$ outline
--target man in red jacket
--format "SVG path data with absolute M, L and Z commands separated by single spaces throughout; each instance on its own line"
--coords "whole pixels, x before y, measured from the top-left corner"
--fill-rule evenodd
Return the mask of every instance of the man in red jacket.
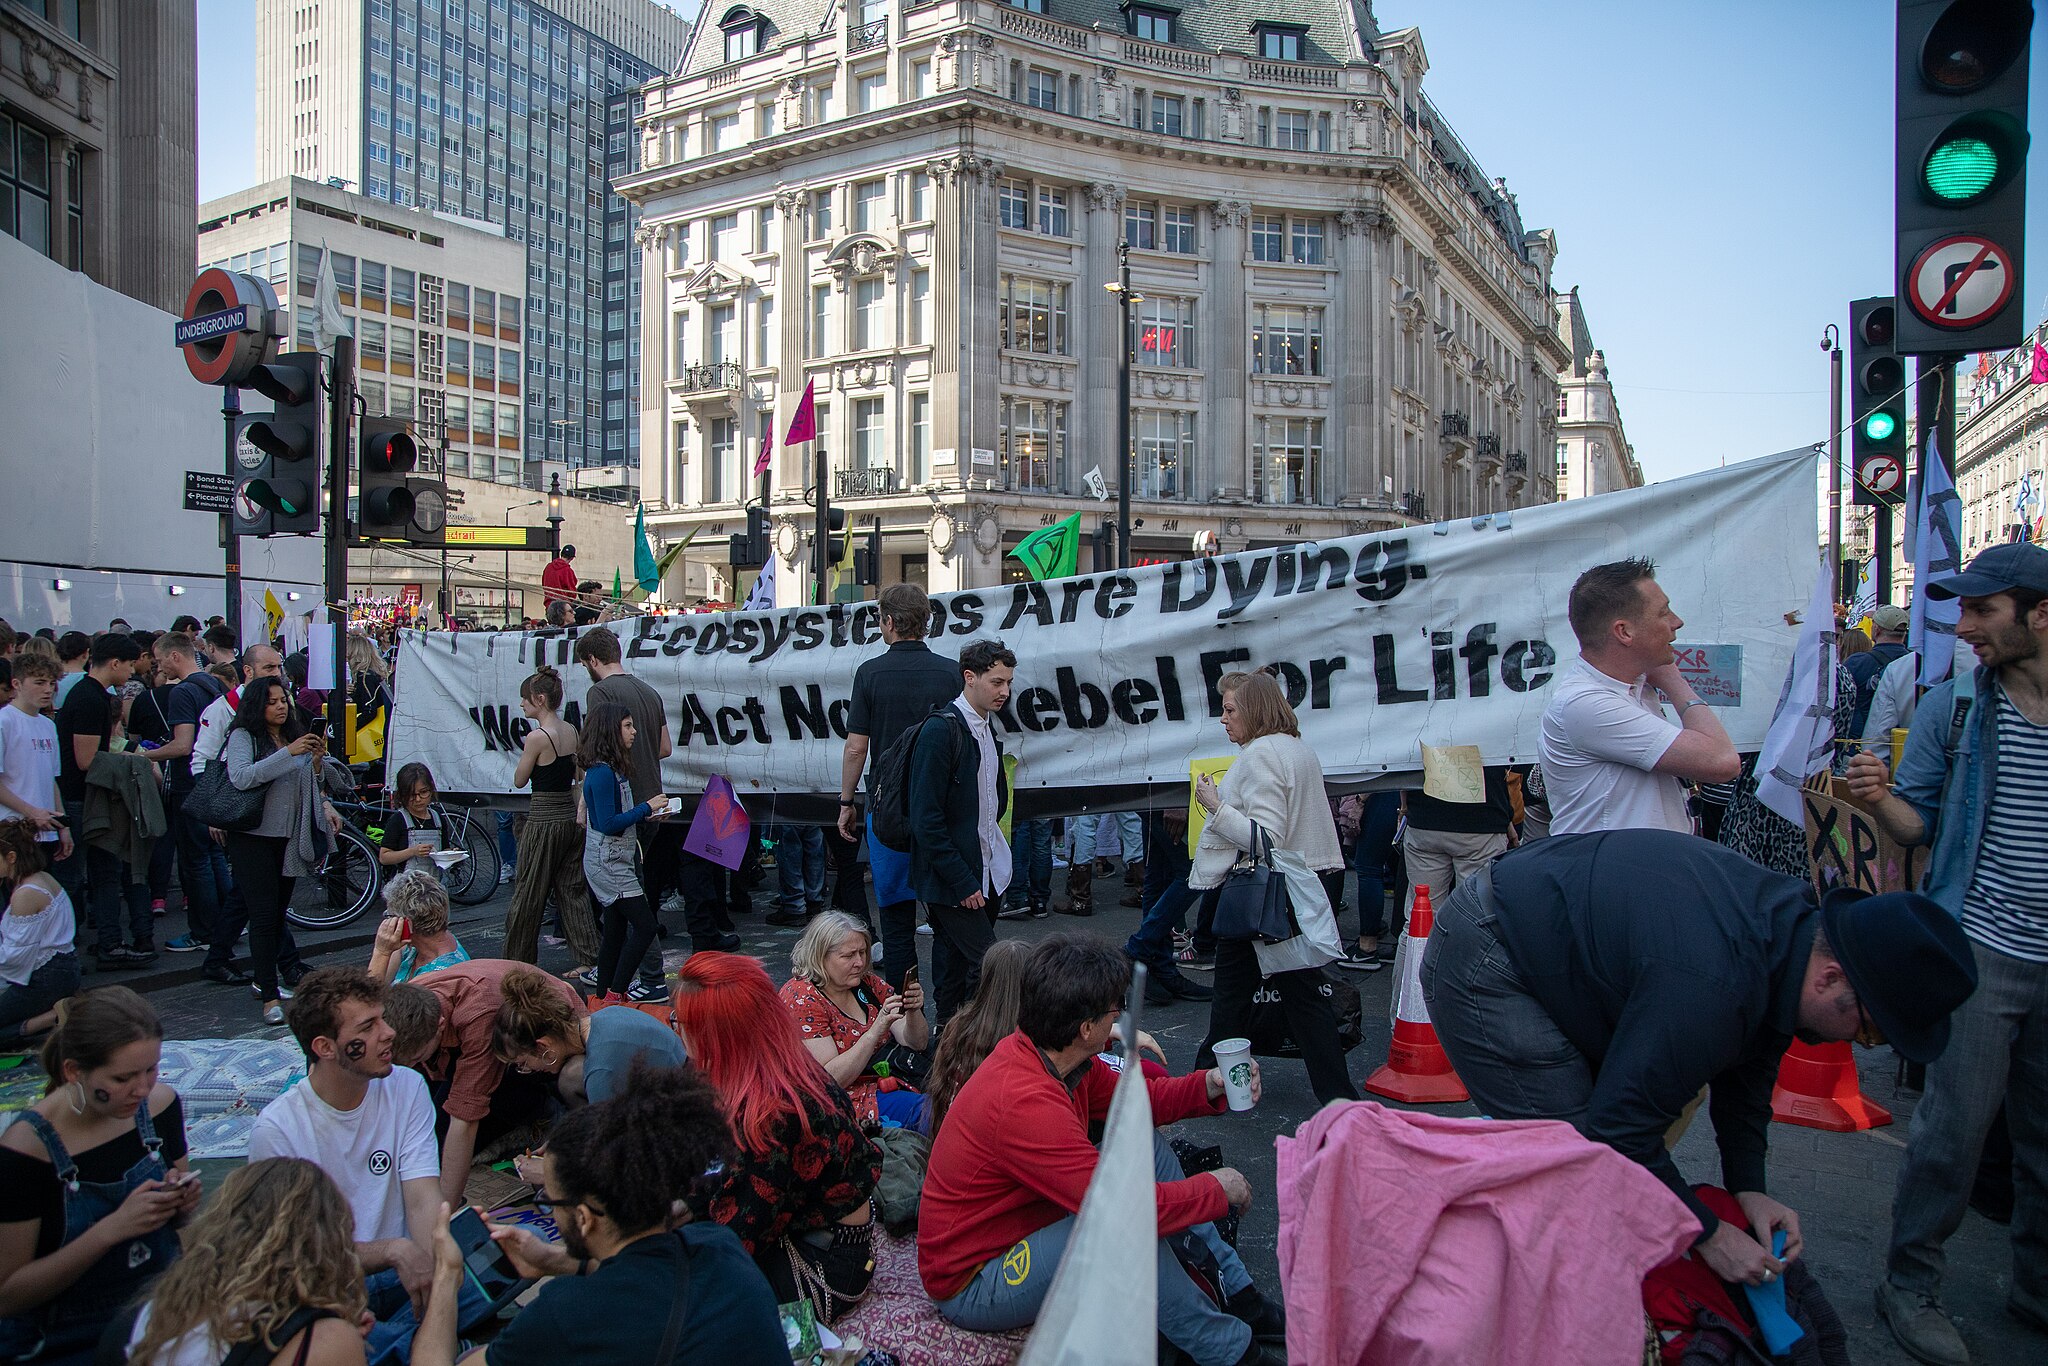
M 556 556 L 543 568 L 542 579 L 545 605 L 556 601 L 573 602 L 577 595 L 577 576 L 573 564 L 577 549 L 572 545 L 563 545 Z
M 1115 947 L 1089 936 L 1055 935 L 1039 943 L 1024 970 L 1018 1030 L 1000 1043 L 957 1094 L 935 1138 L 920 1207 L 919 1262 L 923 1285 L 950 1322 L 972 1331 L 1004 1331 L 1033 1323 L 1052 1283 L 1098 1160 L 1088 1127 L 1108 1114 L 1119 1073 L 1101 1058 L 1129 985 L 1129 963 Z M 1215 1232 L 1212 1221 L 1251 1204 L 1251 1187 L 1234 1168 L 1183 1178 L 1169 1144 L 1155 1133 L 1159 1332 L 1200 1366 L 1280 1366 L 1284 1359 L 1263 1347 L 1260 1340 L 1285 1341 L 1284 1316 L 1256 1290 L 1234 1251 Z M 1156 1123 L 1223 1111 L 1224 1085 L 1218 1069 L 1147 1082 Z M 1212 1268 L 1227 1301 L 1220 1309 L 1190 1276 L 1182 1262 Z

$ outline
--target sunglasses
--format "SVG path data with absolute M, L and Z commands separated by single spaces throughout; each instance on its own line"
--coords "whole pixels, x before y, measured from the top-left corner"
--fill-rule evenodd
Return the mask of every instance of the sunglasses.
M 1872 1018 L 1866 1008 L 1859 1002 L 1857 1007 L 1859 1018 L 1859 1026 L 1854 1037 L 1855 1042 L 1867 1048 L 1874 1048 L 1882 1046 L 1887 1042 L 1884 1032 Z

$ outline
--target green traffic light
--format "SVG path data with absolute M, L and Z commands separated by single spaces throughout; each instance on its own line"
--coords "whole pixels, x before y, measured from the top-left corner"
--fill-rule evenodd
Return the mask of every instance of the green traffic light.
M 1924 173 L 1927 189 L 1938 199 L 1949 202 L 1968 201 L 1984 193 L 1999 178 L 2000 160 L 1997 150 L 1984 139 L 1966 134 L 1937 145 L 1928 156 Z
M 1864 421 L 1863 428 L 1866 438 L 1875 442 L 1881 442 L 1891 437 L 1897 428 L 1896 419 L 1890 412 L 1876 411 L 1868 415 Z

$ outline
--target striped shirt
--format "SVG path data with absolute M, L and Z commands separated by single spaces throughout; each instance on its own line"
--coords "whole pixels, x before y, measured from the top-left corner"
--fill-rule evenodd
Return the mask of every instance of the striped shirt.
M 2035 962 L 2048 962 L 2048 840 L 2042 833 L 2048 830 L 2048 727 L 2030 722 L 2000 689 L 1996 717 L 1998 780 L 1981 834 L 1974 874 L 1964 901 L 1962 923 L 1970 938 L 2001 953 Z

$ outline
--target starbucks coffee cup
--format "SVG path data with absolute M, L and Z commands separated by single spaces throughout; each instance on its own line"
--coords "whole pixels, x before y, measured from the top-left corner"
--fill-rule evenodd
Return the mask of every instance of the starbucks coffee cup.
M 1233 1038 L 1220 1041 L 1214 1046 L 1216 1063 L 1223 1077 L 1228 1107 L 1232 1112 L 1252 1111 L 1255 1104 L 1252 1091 L 1253 1064 L 1249 1040 L 1244 1038 Z

